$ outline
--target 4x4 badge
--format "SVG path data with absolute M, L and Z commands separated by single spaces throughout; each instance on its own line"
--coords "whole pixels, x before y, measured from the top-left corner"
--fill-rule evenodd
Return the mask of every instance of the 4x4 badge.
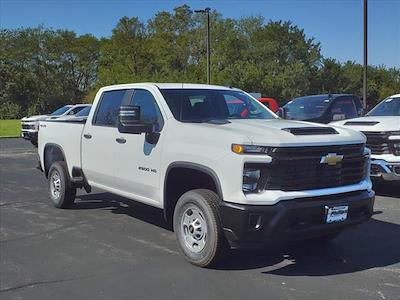
M 344 155 L 338 155 L 335 153 L 328 153 L 328 155 L 321 157 L 320 163 L 322 164 L 325 163 L 329 165 L 335 165 L 343 160 Z

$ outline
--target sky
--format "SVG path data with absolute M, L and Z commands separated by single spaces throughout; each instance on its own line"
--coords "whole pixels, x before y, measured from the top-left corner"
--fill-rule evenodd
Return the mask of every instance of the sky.
M 218 0 L 210 1 L 150 0 L 146 1 L 132 0 L 39 0 L 0 0 L 0 27 L 10 29 L 25 27 L 34 27 L 40 24 L 55 29 L 68 29 L 80 34 L 90 33 L 98 37 L 108 37 L 120 18 L 124 16 L 132 17 L 137 15 L 143 22 L 151 18 L 159 11 L 172 11 L 174 7 L 187 4 L 193 9 L 198 9 L 209 7 L 216 10 L 225 17 L 236 18 L 262 15 L 267 20 L 289 20 L 304 30 L 308 38 L 312 38 L 321 43 L 321 52 L 324 57 L 331 57 L 343 62 L 349 60 L 363 63 L 363 0 L 278 0 L 238 1 Z M 368 64 L 400 68 L 400 0 L 368 0 Z

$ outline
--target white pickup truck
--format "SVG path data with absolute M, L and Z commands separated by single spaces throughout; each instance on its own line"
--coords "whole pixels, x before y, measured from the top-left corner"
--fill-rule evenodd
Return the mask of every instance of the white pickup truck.
M 50 198 L 56 207 L 65 208 L 74 203 L 76 188 L 84 188 L 88 192 L 94 187 L 163 209 L 166 220 L 173 225 L 179 248 L 187 260 L 196 265 L 205 267 L 216 263 L 227 248 L 256 247 L 281 241 L 310 239 L 327 240 L 335 237 L 344 229 L 368 220 L 373 212 L 374 194 L 369 176 L 370 154 L 365 145 L 365 135 L 353 130 L 295 121 L 282 120 L 248 94 L 238 89 L 219 86 L 191 84 L 165 84 L 142 83 L 104 87 L 99 90 L 86 122 L 40 121 L 39 148 L 40 166 L 48 180 Z
M 72 116 L 76 114 L 87 107 L 90 109 L 90 104 L 76 104 L 74 105 L 66 105 L 57 109 L 53 113 L 45 115 L 38 115 L 28 116 L 21 119 L 21 137 L 27 140 L 30 140 L 33 145 L 37 146 L 38 139 L 39 121 L 50 119 L 56 119 L 62 117 Z
M 396 182 L 400 182 L 400 93 L 387 98 L 382 101 L 375 107 L 364 117 L 348 120 L 331 123 L 333 125 L 358 130 L 365 134 L 367 138 L 367 147 L 371 149 L 371 155 L 372 159 L 370 176 L 375 179 Z

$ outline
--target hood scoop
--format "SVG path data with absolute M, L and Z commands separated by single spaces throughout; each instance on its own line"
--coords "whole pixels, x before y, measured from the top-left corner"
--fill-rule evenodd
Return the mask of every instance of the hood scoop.
M 295 128 L 283 128 L 282 130 L 289 132 L 294 135 L 321 135 L 338 134 L 338 133 L 334 128 L 330 127 L 299 127 Z
M 381 122 L 375 121 L 349 121 L 345 123 L 344 124 L 344 125 L 348 125 L 352 126 L 350 125 L 357 126 L 373 126 L 380 123 Z

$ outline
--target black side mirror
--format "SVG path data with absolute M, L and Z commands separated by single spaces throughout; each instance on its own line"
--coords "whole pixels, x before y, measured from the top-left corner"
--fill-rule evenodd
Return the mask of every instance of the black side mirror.
M 286 109 L 282 107 L 280 109 L 279 107 L 278 113 L 277 111 L 278 116 L 284 119 L 286 119 Z
M 154 145 L 157 144 L 158 140 L 159 140 L 160 134 L 159 132 L 154 132 L 155 131 L 151 132 L 147 132 L 145 136 L 145 141 L 150 144 Z
M 146 124 L 140 123 L 140 106 L 120 106 L 118 117 L 118 128 L 119 132 L 124 133 L 139 134 L 152 132 L 152 124 Z

